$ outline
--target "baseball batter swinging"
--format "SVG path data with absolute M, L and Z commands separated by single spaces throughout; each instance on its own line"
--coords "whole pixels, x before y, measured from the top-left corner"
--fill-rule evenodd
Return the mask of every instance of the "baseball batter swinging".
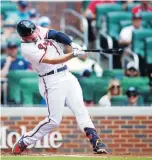
M 100 138 L 97 133 L 86 108 L 83 102 L 82 90 L 76 78 L 69 72 L 65 62 L 73 58 L 78 56 L 82 56 L 86 54 L 79 45 L 73 43 L 69 36 L 61 32 L 54 30 L 50 30 L 37 26 L 29 20 L 24 20 L 19 22 L 17 26 L 17 31 L 23 41 L 21 43 L 21 51 L 26 60 L 28 60 L 39 76 L 39 91 L 42 96 L 46 101 L 48 109 L 48 116 L 42 121 L 31 131 L 24 134 L 20 139 L 14 146 L 12 150 L 13 154 L 19 154 L 25 150 L 29 145 L 33 144 L 37 141 L 40 140 L 47 134 L 60 125 L 62 118 L 62 111 L 65 104 L 71 109 L 76 118 L 78 125 L 82 132 L 84 132 L 89 139 L 95 153 L 107 154 L 106 146 L 101 142 Z M 64 54 L 61 43 L 65 45 L 70 45 L 73 49 L 72 53 Z

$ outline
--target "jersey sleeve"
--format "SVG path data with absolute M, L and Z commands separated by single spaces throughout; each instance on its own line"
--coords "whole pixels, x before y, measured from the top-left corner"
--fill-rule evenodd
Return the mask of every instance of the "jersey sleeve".
M 41 62 L 44 57 L 46 53 L 46 50 L 44 49 L 40 49 L 36 46 L 33 47 L 31 46 L 26 47 L 26 45 L 24 46 L 23 44 L 21 47 L 21 51 L 24 58 L 31 63 L 41 63 Z

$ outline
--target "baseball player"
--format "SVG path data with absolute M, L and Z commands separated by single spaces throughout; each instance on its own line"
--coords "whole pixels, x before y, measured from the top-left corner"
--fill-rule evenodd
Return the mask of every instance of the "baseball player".
M 73 58 L 78 56 L 82 56 L 86 54 L 81 47 L 74 43 L 72 41 L 67 35 L 61 32 L 54 30 L 49 30 L 45 28 L 41 28 L 40 26 L 35 26 L 35 24 L 28 20 L 24 20 L 19 22 L 17 26 L 17 31 L 23 41 L 21 43 L 21 51 L 26 60 L 28 60 L 39 76 L 39 91 L 42 96 L 46 101 L 48 109 L 48 116 L 42 121 L 31 131 L 24 134 L 20 139 L 14 146 L 12 150 L 13 154 L 19 154 L 25 150 L 29 145 L 33 144 L 37 141 L 40 140 L 47 134 L 60 125 L 62 118 L 62 111 L 65 104 L 71 109 L 75 116 L 79 127 L 86 135 L 89 139 L 95 153 L 107 154 L 106 146 L 102 143 L 90 118 L 87 110 L 83 102 L 82 90 L 77 80 L 68 70 L 65 62 Z M 61 43 L 65 45 L 70 45 L 73 49 L 72 53 L 64 54 Z

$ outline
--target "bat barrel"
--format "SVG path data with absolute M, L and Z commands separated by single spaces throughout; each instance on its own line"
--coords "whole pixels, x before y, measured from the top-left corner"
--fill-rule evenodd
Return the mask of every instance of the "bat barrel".
M 121 55 L 123 53 L 123 49 L 119 48 L 117 49 L 100 49 L 102 50 L 98 49 L 88 49 L 83 51 L 88 52 L 94 52 L 102 54 L 104 53 L 105 54 L 117 55 Z

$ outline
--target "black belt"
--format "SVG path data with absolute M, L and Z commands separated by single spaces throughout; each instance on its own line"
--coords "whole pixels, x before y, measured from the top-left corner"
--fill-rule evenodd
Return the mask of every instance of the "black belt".
M 57 72 L 61 72 L 62 71 L 67 70 L 67 66 L 65 64 L 65 66 L 57 69 Z M 55 74 L 54 70 L 52 70 L 52 71 L 43 75 L 39 75 L 39 77 L 43 77 L 48 75 Z

